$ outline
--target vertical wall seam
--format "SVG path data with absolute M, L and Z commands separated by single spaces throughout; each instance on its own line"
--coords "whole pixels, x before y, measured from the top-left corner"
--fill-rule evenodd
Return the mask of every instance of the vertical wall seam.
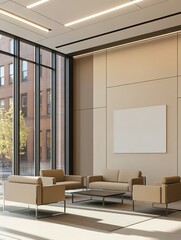
M 178 100 L 178 89 L 179 91 L 178 86 L 178 77 L 179 73 L 178 71 L 179 65 L 178 67 L 179 62 L 178 64 L 179 59 L 178 52 L 179 48 L 178 50 L 179 45 L 179 41 L 178 32 L 177 35 L 177 176 L 179 173 L 179 122 L 178 124 L 179 120 L 179 115 L 178 102 L 179 98 Z
M 108 151 L 107 146 L 108 148 L 107 139 L 107 128 L 108 130 L 107 121 L 107 49 L 106 52 L 106 170 L 108 166 L 107 162 L 108 164 L 107 154 L 108 156 L 107 151 Z
M 94 54 L 92 54 L 92 74 L 93 72 L 92 77 L 92 172 L 94 175 Z

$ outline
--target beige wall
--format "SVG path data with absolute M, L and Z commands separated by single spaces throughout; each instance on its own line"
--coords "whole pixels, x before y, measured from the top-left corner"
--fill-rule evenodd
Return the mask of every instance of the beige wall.
M 73 170 L 75 174 L 88 175 L 93 172 L 93 160 L 92 162 L 93 156 L 93 56 L 85 57 L 74 60 L 74 80 L 73 84 L 74 94 L 74 116 L 73 114 L 74 122 L 74 131 L 73 135 L 74 147 L 73 145 L 74 151 L 74 168 Z
M 175 33 L 171 35 L 157 38 L 108 50 L 75 60 L 76 64 L 79 63 L 79 75 L 75 75 L 74 81 L 83 84 L 79 78 L 83 73 L 87 59 L 92 59 L 87 66 L 92 72 L 92 78 L 91 83 L 85 83 L 91 86 L 92 112 L 93 116 L 92 125 L 92 138 L 93 142 L 91 146 L 92 155 L 92 159 L 88 158 L 92 163 L 92 174 L 100 174 L 104 169 L 109 168 L 140 169 L 147 178 L 147 182 L 151 183 L 159 181 L 162 176 L 181 174 L 181 79 L 181 35 Z M 158 105 L 167 105 L 167 152 L 158 154 L 146 154 L 142 153 L 138 154 L 115 154 L 113 151 L 113 114 L 114 110 L 120 109 L 152 106 Z M 75 89 L 75 97 L 79 97 L 81 88 L 79 85 L 79 89 Z M 79 133 L 81 131 L 86 132 L 88 126 L 80 126 Z M 80 152 L 86 151 L 76 144 L 75 143 Z M 81 168 L 82 173 L 86 172 L 86 165 L 84 170 Z M 89 93 L 87 101 L 91 101 Z M 79 163 L 86 160 L 78 159 Z M 81 100 L 78 105 L 82 106 Z

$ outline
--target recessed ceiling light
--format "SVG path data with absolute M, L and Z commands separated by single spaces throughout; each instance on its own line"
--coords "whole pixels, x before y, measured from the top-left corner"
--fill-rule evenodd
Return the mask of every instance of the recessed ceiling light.
M 38 1 L 34 3 L 27 6 L 25 7 L 29 8 L 32 8 L 39 5 L 44 3 L 50 0 L 40 0 L 42 1 Z
M 90 19 L 95 18 L 108 13 L 118 10 L 122 8 L 124 8 L 137 3 L 142 1 L 144 0 L 133 0 L 133 1 L 123 4 L 120 5 L 116 7 L 109 9 L 106 10 L 92 15 L 79 19 L 69 23 L 64 24 L 65 28 L 66 27 L 82 22 Z
M 10 12 L 6 11 L 2 9 L 0 9 L 0 13 L 7 16 L 19 21 L 23 22 L 24 23 L 39 29 L 43 31 L 48 32 L 51 30 L 38 24 L 24 18 L 18 16 Z

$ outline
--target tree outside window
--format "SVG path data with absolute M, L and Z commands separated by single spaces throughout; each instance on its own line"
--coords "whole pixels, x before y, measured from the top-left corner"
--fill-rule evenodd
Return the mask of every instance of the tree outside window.
M 0 109 L 4 109 L 5 107 L 5 99 L 0 99 Z
M 13 127 L 13 105 L 11 104 L 10 108 L 7 110 L 4 109 L 6 108 L 0 108 L 0 151 L 0 155 L 4 162 L 8 163 L 8 161 L 11 162 L 13 150 L 13 141 L 12 137 Z M 23 116 L 22 111 L 20 111 L 20 155 L 22 156 L 25 154 L 26 144 L 28 136 L 30 129 L 30 127 L 28 127 Z

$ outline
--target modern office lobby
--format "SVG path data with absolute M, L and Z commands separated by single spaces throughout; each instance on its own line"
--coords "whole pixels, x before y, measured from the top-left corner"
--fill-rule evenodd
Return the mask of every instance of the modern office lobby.
M 127 172 L 139 172 L 144 178 L 145 186 L 160 187 L 167 177 L 181 177 L 181 18 L 181 0 L 175 0 L 68 0 L 47 0 L 43 1 L 33 0 L 0 0 L 0 142 L 0 240 L 31 240 L 56 240 L 62 237 L 80 239 L 140 239 L 151 240 L 180 239 L 181 229 L 181 199 L 165 205 L 161 195 L 160 202 L 146 201 L 135 201 L 133 211 L 133 200 L 136 195 L 131 191 L 123 195 L 123 202 L 120 196 L 106 198 L 104 206 L 102 199 L 95 197 L 90 200 L 87 196 L 75 195 L 75 202 L 72 202 L 72 191 L 65 191 L 66 213 L 62 202 L 38 206 L 40 219 L 35 217 L 35 207 L 22 202 L 5 201 L 5 210 L 3 198 L 3 185 L 11 175 L 38 177 L 42 169 L 63 169 L 66 175 L 80 175 L 83 179 L 84 191 L 88 183 L 88 176 L 101 176 L 108 170 Z M 124 175 L 123 184 L 127 181 Z

